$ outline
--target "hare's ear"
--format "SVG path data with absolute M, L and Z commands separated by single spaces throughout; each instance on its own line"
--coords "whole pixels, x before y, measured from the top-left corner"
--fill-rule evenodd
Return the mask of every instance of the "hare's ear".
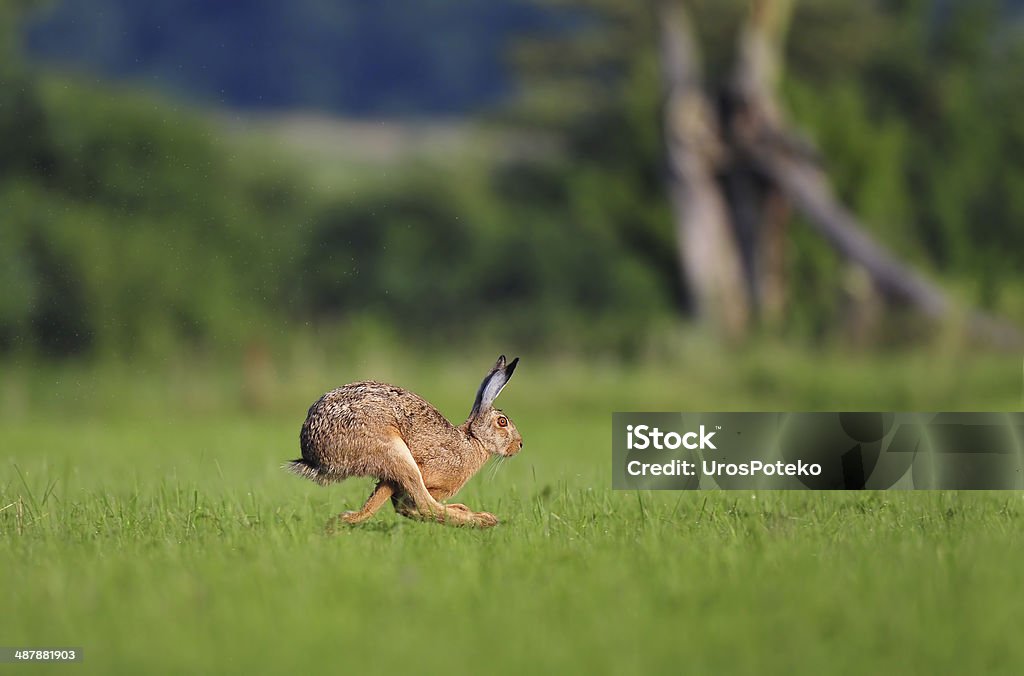
M 477 394 L 470 417 L 474 417 L 491 408 L 495 399 L 511 377 L 520 359 L 516 358 L 506 365 L 505 355 L 501 355 L 494 366 L 483 380 Z

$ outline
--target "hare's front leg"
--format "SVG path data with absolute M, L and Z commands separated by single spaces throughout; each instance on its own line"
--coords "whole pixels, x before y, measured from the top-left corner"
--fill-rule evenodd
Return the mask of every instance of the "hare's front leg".
M 448 521 L 457 525 L 466 525 L 485 528 L 496 526 L 499 522 L 495 515 L 485 512 L 475 512 L 465 505 L 456 503 L 444 505 L 449 515 Z M 392 497 L 392 502 L 396 512 L 408 518 L 419 519 L 423 518 L 422 514 L 416 507 L 411 497 L 406 492 L 396 492 Z M 435 495 L 435 499 L 441 496 Z

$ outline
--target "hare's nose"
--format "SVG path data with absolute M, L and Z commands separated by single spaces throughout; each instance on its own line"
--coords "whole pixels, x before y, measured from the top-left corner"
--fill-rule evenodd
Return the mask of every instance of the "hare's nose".
M 519 446 L 520 449 L 524 448 L 523 447 L 523 443 L 524 442 L 520 441 Z

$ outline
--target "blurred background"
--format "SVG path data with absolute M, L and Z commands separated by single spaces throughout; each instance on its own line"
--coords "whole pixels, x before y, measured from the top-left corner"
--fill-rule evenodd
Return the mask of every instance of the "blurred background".
M 828 673 L 840 665 L 884 663 L 906 673 L 1020 671 L 1020 644 L 1005 627 L 1020 625 L 1013 560 L 1024 512 L 1019 492 L 884 493 L 612 491 L 611 411 L 1021 410 L 1024 310 L 1024 0 L 441 0 L 398 2 L 327 0 L 0 0 L 0 571 L 0 636 L 7 645 L 81 646 L 94 673 L 319 672 L 342 663 L 352 672 L 493 673 L 650 671 Z M 456 499 L 499 516 L 503 525 L 480 533 L 410 522 L 386 507 L 366 526 L 323 537 L 324 520 L 365 501 L 373 480 L 356 478 L 325 488 L 280 471 L 299 451 L 297 434 L 311 402 L 338 385 L 370 377 L 413 389 L 458 423 L 468 413 L 481 378 L 500 352 L 523 359 L 499 401 L 526 439 L 522 454 L 479 472 Z
M 650 362 L 699 347 L 729 363 L 729 353 L 781 349 L 795 359 L 945 350 L 946 356 L 1014 345 L 1013 327 L 1024 319 L 1024 2 L 994 0 L 696 1 L 673 5 L 617 0 L 502 0 L 416 3 L 274 2 L 251 0 L 228 3 L 110 0 L 0 0 L 0 359 L 9 375 L 117 364 L 155 364 L 198 371 L 215 362 L 236 370 L 245 400 L 258 408 L 289 370 L 320 368 L 364 351 L 400 355 L 516 352 Z M 772 147 L 828 186 L 850 225 L 891 255 L 896 278 L 830 240 L 829 221 L 783 172 Z M 28 375 L 4 390 L 7 410 L 30 406 Z M 999 323 L 1001 340 L 974 339 L 977 323 Z M 692 98 L 701 121 L 696 129 L 685 117 Z M 743 125 L 755 117 L 761 131 L 746 139 Z

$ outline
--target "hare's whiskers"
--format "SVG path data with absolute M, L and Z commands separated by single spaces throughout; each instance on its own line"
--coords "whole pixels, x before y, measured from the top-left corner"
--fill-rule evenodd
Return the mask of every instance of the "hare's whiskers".
M 499 456 L 493 458 L 490 463 L 487 473 L 487 481 L 493 481 L 496 475 L 497 469 L 501 462 L 501 457 Z
M 495 476 L 498 472 L 498 467 L 502 462 L 502 458 L 496 458 L 490 461 L 490 467 L 487 468 L 487 481 L 495 481 Z
M 503 455 L 498 458 L 496 462 L 492 463 L 492 468 L 489 475 L 489 480 L 493 481 L 496 477 L 496 475 L 501 466 L 509 457 Z

